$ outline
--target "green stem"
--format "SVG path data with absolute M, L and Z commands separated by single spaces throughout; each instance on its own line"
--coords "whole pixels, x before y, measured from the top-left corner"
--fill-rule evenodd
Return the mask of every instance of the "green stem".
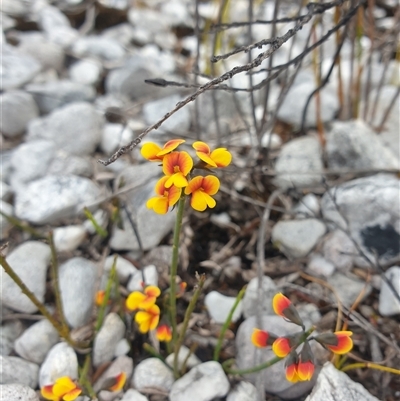
M 179 200 L 177 210 L 177 215 L 175 223 L 173 241 L 173 249 L 171 265 L 170 280 L 170 313 L 172 329 L 172 343 L 174 346 L 176 341 L 177 335 L 177 323 L 176 300 L 176 280 L 178 263 L 179 253 L 179 244 L 180 236 L 182 225 L 183 215 L 186 197 L 184 194 Z
M 369 362 L 359 362 L 361 363 L 356 363 L 350 364 L 342 368 L 341 371 L 344 372 L 354 369 L 361 368 L 367 368 L 374 369 L 391 373 L 395 374 L 400 375 L 400 370 L 384 366 Z
M 108 232 L 102 227 L 100 226 L 96 220 L 93 215 L 87 207 L 85 207 L 83 211 L 84 211 L 85 216 L 91 221 L 96 232 L 100 237 L 105 238 L 108 236 Z
M 244 286 L 241 290 L 237 296 L 234 304 L 231 309 L 221 330 L 216 347 L 214 351 L 213 359 L 214 361 L 218 361 L 220 353 L 222 347 L 222 343 L 226 332 L 232 320 L 234 313 L 238 306 L 245 293 L 246 287 L 248 286 Z
M 169 366 L 166 361 L 160 353 L 153 347 L 149 344 L 148 343 L 144 343 L 142 348 L 154 357 L 160 359 L 166 366 L 172 370 L 172 367 Z
M 115 255 L 114 258 L 113 262 L 107 282 L 104 298 L 102 303 L 98 311 L 98 313 L 95 326 L 95 332 L 97 333 L 100 329 L 103 323 L 105 313 L 108 302 L 110 298 L 112 288 L 115 281 L 116 271 L 117 255 Z
M 87 354 L 85 360 L 84 364 L 81 370 L 79 380 L 79 384 L 86 389 L 86 391 L 92 401 L 93 401 L 97 400 L 97 396 L 90 382 L 87 377 L 88 376 L 89 368 L 91 364 L 91 358 L 90 354 Z
M 34 237 L 39 238 L 45 238 L 45 235 L 42 234 L 27 224 L 22 222 L 18 219 L 12 216 L 7 215 L 7 214 L 0 210 L 0 214 L 8 220 L 10 224 L 28 233 Z
M 53 282 L 53 288 L 54 290 L 56 307 L 59 314 L 61 324 L 64 330 L 69 333 L 69 329 L 64 313 L 62 302 L 60 289 L 59 284 L 58 265 L 56 249 L 54 243 L 53 233 L 51 230 L 48 236 L 49 245 L 51 250 L 51 270 Z
M 202 275 L 199 279 L 199 283 L 194 293 L 186 310 L 184 318 L 180 332 L 177 340 L 174 345 L 174 359 L 173 368 L 175 379 L 179 378 L 179 368 L 178 364 L 179 358 L 179 352 L 184 340 L 185 335 L 187 330 L 190 318 L 200 295 L 205 282 L 205 275 Z

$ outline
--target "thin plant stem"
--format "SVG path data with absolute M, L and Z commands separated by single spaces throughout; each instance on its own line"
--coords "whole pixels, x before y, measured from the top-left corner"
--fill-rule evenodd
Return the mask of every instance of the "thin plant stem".
M 98 312 L 95 328 L 95 332 L 99 331 L 103 323 L 105 313 L 108 302 L 110 298 L 112 288 L 115 281 L 116 271 L 117 255 L 115 255 L 114 258 L 109 277 L 107 283 L 104 298 Z
M 172 370 L 172 367 L 168 364 L 163 356 L 153 347 L 149 344 L 148 343 L 144 343 L 142 348 L 154 357 L 160 359 L 168 368 Z
M 105 238 L 108 236 L 108 232 L 102 227 L 99 224 L 96 220 L 93 215 L 87 207 L 85 207 L 83 211 L 84 211 L 85 216 L 89 219 L 93 226 L 96 232 L 100 237 Z
M 46 236 L 42 234 L 29 225 L 12 216 L 10 216 L 2 211 L 0 211 L 0 215 L 1 215 L 6 218 L 9 223 L 14 226 L 26 232 L 36 238 L 45 238 Z
M 176 320 L 177 316 L 176 307 L 176 280 L 178 263 L 179 255 L 179 243 L 181 230 L 186 197 L 184 194 L 179 200 L 177 209 L 177 213 L 174 230 L 173 243 L 172 256 L 170 276 L 170 315 L 172 330 L 172 343 L 175 347 L 177 336 L 177 324 Z
M 84 364 L 80 372 L 79 383 L 80 385 L 84 387 L 91 400 L 95 401 L 96 399 L 97 401 L 97 396 L 90 382 L 87 377 L 88 376 L 88 372 L 91 365 L 91 358 L 90 353 L 86 355 L 85 359 Z
M 185 335 L 187 330 L 190 318 L 200 295 L 205 282 L 205 275 L 200 276 L 198 285 L 194 293 L 186 310 L 184 318 L 181 329 L 178 338 L 174 344 L 174 356 L 173 369 L 175 378 L 179 378 L 179 369 L 178 365 L 179 357 L 179 352 L 184 340 Z
M 54 242 L 53 232 L 51 230 L 48 236 L 48 240 L 51 251 L 51 271 L 53 283 L 53 287 L 55 298 L 56 307 L 60 318 L 61 325 L 65 331 L 69 332 L 69 328 L 66 320 L 62 303 L 61 293 L 59 284 L 58 265 L 57 254 Z
M 248 286 L 244 286 L 238 294 L 234 303 L 225 321 L 220 333 L 217 344 L 214 351 L 213 358 L 214 361 L 218 361 L 220 353 L 222 347 L 222 343 L 226 332 L 232 320 L 234 313 L 238 306 L 245 293 L 246 287 Z
M 373 369 L 395 374 L 400 375 L 400 370 L 380 365 L 374 363 L 366 362 L 359 362 L 361 363 L 356 363 L 350 364 L 342 368 L 341 371 L 344 372 L 354 369 L 361 368 L 366 368 Z
M 198 347 L 198 344 L 196 343 L 194 343 L 190 348 L 188 353 L 184 361 L 183 362 L 181 370 L 183 374 L 184 373 L 185 373 L 188 361 L 191 355 L 194 354 L 194 353 Z

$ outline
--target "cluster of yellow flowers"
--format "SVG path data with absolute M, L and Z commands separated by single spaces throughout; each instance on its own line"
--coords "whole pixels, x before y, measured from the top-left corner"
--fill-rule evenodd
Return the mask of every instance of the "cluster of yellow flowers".
M 147 207 L 160 214 L 165 214 L 169 209 L 175 205 L 183 194 L 191 196 L 190 204 L 196 211 L 203 211 L 208 207 L 212 208 L 216 206 L 216 201 L 212 196 L 218 192 L 220 185 L 218 178 L 212 175 L 191 177 L 192 173 L 195 168 L 208 170 L 215 168 L 222 168 L 227 166 L 231 163 L 232 157 L 230 153 L 224 148 L 218 148 L 212 151 L 206 143 L 199 141 L 193 143 L 193 146 L 200 161 L 195 165 L 191 156 L 186 151 L 176 151 L 177 147 L 186 141 L 180 139 L 169 140 L 161 149 L 156 143 L 147 143 L 142 146 L 141 153 L 144 158 L 150 161 L 161 162 L 164 175 L 156 184 L 155 189 L 157 196 L 148 200 Z

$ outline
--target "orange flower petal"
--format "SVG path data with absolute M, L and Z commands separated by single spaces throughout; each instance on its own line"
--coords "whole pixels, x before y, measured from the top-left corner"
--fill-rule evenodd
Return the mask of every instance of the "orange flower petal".
M 81 389 L 77 387 L 78 388 L 76 388 L 72 390 L 67 394 L 65 394 L 62 398 L 63 401 L 72 401 L 76 399 L 82 392 L 82 389 Z
M 269 333 L 265 331 L 258 329 L 254 328 L 253 331 L 251 338 L 251 341 L 254 346 L 261 348 L 263 348 L 267 346 L 267 342 L 269 337 Z
M 162 161 L 164 157 L 160 157 L 156 155 L 161 151 L 161 149 L 156 143 L 148 142 L 143 145 L 141 149 L 141 155 L 146 159 L 150 161 Z
M 53 386 L 53 394 L 58 396 L 61 397 L 68 393 L 72 390 L 78 387 L 76 385 L 69 376 L 63 376 L 63 377 L 58 378 Z
M 95 302 L 97 306 L 101 306 L 103 303 L 105 295 L 105 291 L 104 290 L 100 290 L 96 292 L 95 301 Z
M 168 199 L 163 197 L 154 197 L 149 199 L 146 203 L 146 208 L 151 209 L 158 214 L 166 214 L 168 211 Z
M 185 189 L 185 194 L 188 195 L 192 193 L 201 188 L 202 183 L 203 181 L 203 177 L 201 176 L 196 176 L 189 182 L 187 187 Z
M 291 382 L 294 383 L 298 382 L 299 381 L 299 377 L 297 373 L 297 366 L 296 364 L 292 364 L 286 367 L 286 379 Z
M 165 184 L 166 188 L 169 188 L 173 186 L 174 185 L 179 188 L 182 188 L 187 186 L 188 184 L 188 182 L 186 178 L 183 173 L 179 172 L 178 172 L 174 174 L 170 176 L 169 176 Z
M 182 189 L 174 185 L 172 185 L 168 190 L 168 206 L 171 207 L 175 205 L 179 200 L 181 196 L 182 192 Z
M 197 152 L 199 152 L 203 153 L 207 155 L 210 155 L 211 151 L 210 147 L 205 142 L 199 141 L 197 141 L 193 143 L 192 146 Z
M 144 292 L 147 296 L 156 297 L 160 296 L 161 292 L 160 288 L 156 286 L 147 286 L 144 290 Z
M 140 311 L 136 313 L 135 317 L 135 321 L 139 324 L 139 331 L 143 333 L 145 333 L 151 330 L 155 329 L 155 327 L 157 327 L 159 319 L 160 311 L 159 307 L 157 305 L 153 305 L 144 311 Z
M 183 150 L 179 152 L 173 152 L 166 155 L 163 160 L 163 171 L 165 175 L 169 176 L 178 172 L 181 172 L 185 177 L 190 172 L 193 167 L 193 160 L 189 154 Z
M 171 328 L 167 325 L 164 324 L 164 325 L 159 326 L 156 331 L 156 336 L 159 341 L 167 342 L 171 341 L 172 337 L 172 333 Z
M 215 195 L 218 191 L 220 187 L 220 182 L 218 178 L 214 176 L 210 175 L 209 175 L 205 177 L 204 176 L 202 183 L 202 187 L 205 192 L 210 195 Z
M 337 345 L 326 345 L 326 347 L 336 354 L 340 354 L 339 355 L 348 353 L 353 347 L 353 342 L 351 338 L 350 337 L 353 333 L 350 331 L 339 331 L 334 333 L 337 339 Z
M 158 196 L 164 196 L 165 192 L 167 189 L 165 186 L 166 181 L 168 180 L 168 176 L 163 176 L 162 178 L 158 180 L 155 186 L 154 190 Z
M 308 362 L 299 362 L 297 366 L 297 372 L 298 376 L 301 381 L 307 381 L 311 380 L 312 377 L 315 369 L 314 364 L 310 361 L 306 361 Z
M 284 313 L 282 312 L 292 304 L 290 300 L 285 296 L 281 293 L 278 293 L 274 296 L 273 301 L 273 309 L 276 314 L 285 317 Z
M 217 167 L 222 168 L 227 166 L 231 163 L 232 159 L 232 156 L 230 152 L 225 149 L 227 148 L 220 148 L 216 149 L 211 153 L 210 158 L 213 160 Z
M 285 357 L 290 353 L 291 349 L 290 342 L 287 338 L 283 337 L 281 337 L 274 341 L 272 345 L 272 349 L 276 356 L 281 357 L 281 358 Z
M 143 301 L 146 299 L 146 295 L 140 292 L 136 291 L 135 291 L 131 293 L 126 300 L 126 306 L 128 310 L 134 311 L 138 309 Z
M 181 139 L 174 139 L 165 143 L 162 150 L 157 153 L 157 155 L 158 157 L 163 156 L 171 152 L 175 149 L 181 144 L 185 142 L 185 140 Z
M 211 208 L 215 207 L 216 203 L 214 199 L 209 195 L 204 192 L 200 191 L 197 191 L 192 194 L 190 204 L 193 208 L 194 209 L 198 211 L 204 211 L 207 207 L 208 206 Z
M 126 373 L 124 372 L 122 372 L 114 378 L 115 380 L 115 384 L 108 388 L 109 391 L 116 392 L 121 390 L 124 386 L 126 382 Z
M 53 394 L 53 385 L 46 385 L 41 388 L 41 393 L 42 397 L 48 400 L 54 401 L 58 401 L 59 399 L 59 397 Z
M 204 153 L 200 152 L 196 152 L 196 154 L 199 158 L 201 160 L 206 163 L 208 167 L 217 167 L 217 165 L 212 158 L 208 155 Z

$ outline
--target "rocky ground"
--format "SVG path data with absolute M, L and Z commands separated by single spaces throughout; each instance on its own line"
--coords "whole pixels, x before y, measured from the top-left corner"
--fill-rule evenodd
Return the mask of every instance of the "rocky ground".
M 284 292 L 296 303 L 304 320 L 321 331 L 334 329 L 339 311 L 353 333 L 354 347 L 346 363 L 369 361 L 395 368 L 400 366 L 400 325 L 399 64 L 395 54 L 399 4 L 388 0 L 375 3 L 372 14 L 365 10 L 364 33 L 357 43 L 358 59 L 355 55 L 350 32 L 341 49 L 341 72 L 335 66 L 328 82 L 302 116 L 308 97 L 316 86 L 315 53 L 311 53 L 268 85 L 268 110 L 263 117 L 265 89 L 253 92 L 220 90 L 206 91 L 143 138 L 162 144 L 170 138 L 185 138 L 188 152 L 196 138 L 230 149 L 234 162 L 219 175 L 222 185 L 215 208 L 202 213 L 187 210 L 181 239 L 179 277 L 189 285 L 178 305 L 180 320 L 193 293 L 196 272 L 206 274 L 206 286 L 189 324 L 182 359 L 196 343 L 196 353 L 188 359 L 189 372 L 176 382 L 167 366 L 142 350 L 147 337 L 139 334 L 128 313 L 121 318 L 113 304 L 93 345 L 91 377 L 98 391 L 105 380 L 124 370 L 128 376 L 126 389 L 118 393 L 100 392 L 103 400 L 144 401 L 228 400 L 237 401 L 293 399 L 306 401 L 400 399 L 400 381 L 396 375 L 371 369 L 356 369 L 343 374 L 327 361 L 326 353 L 316 351 L 320 373 L 313 381 L 293 385 L 285 380 L 283 362 L 261 373 L 243 377 L 225 374 L 220 364 L 211 360 L 219 331 L 242 286 L 248 287 L 225 338 L 220 362 L 235 357 L 237 368 L 251 367 L 271 357 L 271 351 L 256 351 L 249 338 L 256 324 L 283 336 L 294 328 L 272 313 L 271 299 L 278 292 Z M 222 53 L 211 35 L 203 35 L 197 58 L 195 2 L 187 0 L 158 1 L 112 0 L 2 0 L 1 9 L 1 210 L 1 239 L 7 260 L 40 301 L 55 313 L 54 295 L 49 274 L 51 250 L 47 242 L 36 237 L 53 231 L 59 262 L 59 281 L 65 316 L 77 339 L 90 337 L 96 314 L 95 293 L 105 287 L 115 254 L 121 297 L 141 288 L 141 281 L 167 289 L 175 212 L 158 216 L 144 205 L 161 173 L 157 165 L 144 161 L 137 147 L 106 167 L 100 163 L 144 131 L 210 79 L 252 60 L 267 47 L 241 52 L 211 66 L 208 61 L 213 52 Z M 38 389 L 65 375 L 76 379 L 85 355 L 61 341 L 57 333 L 1 268 L 1 401 L 39 400 Z M 251 71 L 279 66 L 301 54 L 310 39 L 312 22 L 307 24 L 269 59 Z M 206 31 L 218 20 L 218 2 L 201 1 L 198 5 L 198 26 Z M 260 24 L 252 27 L 253 42 L 285 34 L 294 23 L 282 22 L 274 27 Z M 249 44 L 247 27 L 223 31 L 222 48 L 230 50 Z M 333 34 L 323 44 L 319 57 L 322 77 L 329 72 L 338 45 Z M 248 2 L 235 0 L 223 22 L 247 21 Z M 274 2 L 254 2 L 254 19 L 271 20 L 274 16 Z M 282 2 L 276 18 L 307 14 L 295 2 Z M 241 73 L 222 83 L 237 88 L 249 88 L 249 74 Z M 316 40 L 332 28 L 333 11 L 325 11 Z M 85 205 L 108 234 L 102 238 L 82 211 Z M 260 84 L 266 74 L 252 74 L 252 85 Z M 354 118 L 353 105 L 357 105 L 358 118 Z M 192 74 L 197 67 L 204 75 Z M 260 232 L 266 236 L 260 244 Z

